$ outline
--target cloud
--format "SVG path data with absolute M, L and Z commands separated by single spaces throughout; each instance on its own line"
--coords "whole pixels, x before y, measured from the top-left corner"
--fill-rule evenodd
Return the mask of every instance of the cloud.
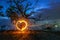
M 35 16 L 32 17 L 38 18 L 40 14 L 42 14 L 42 19 L 46 20 L 45 19 L 60 19 L 60 1 L 59 0 L 52 1 L 53 0 L 49 1 L 49 3 L 46 3 L 46 4 L 49 4 L 49 8 L 48 5 L 46 5 L 46 7 L 43 7 L 43 8 L 35 8 L 35 11 L 36 13 L 33 13 Z M 36 12 L 37 9 L 37 12 Z M 38 6 L 39 6 L 39 5 Z M 40 6 L 41 7 L 41 6 Z M 39 13 L 38 12 L 39 12 Z M 37 17 L 36 17 L 37 16 Z
M 47 19 L 48 16 L 48 19 L 60 19 L 60 3 L 51 3 L 50 6 L 51 6 L 50 9 L 43 9 L 43 12 L 47 14 L 45 15 Z

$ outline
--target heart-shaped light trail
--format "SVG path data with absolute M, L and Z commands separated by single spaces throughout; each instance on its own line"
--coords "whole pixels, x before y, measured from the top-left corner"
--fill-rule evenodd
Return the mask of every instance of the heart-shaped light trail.
M 17 20 L 16 27 L 17 29 L 21 31 L 25 30 L 28 26 L 28 22 L 25 20 L 19 20 L 18 22 Z M 20 27 L 18 25 L 19 23 Z

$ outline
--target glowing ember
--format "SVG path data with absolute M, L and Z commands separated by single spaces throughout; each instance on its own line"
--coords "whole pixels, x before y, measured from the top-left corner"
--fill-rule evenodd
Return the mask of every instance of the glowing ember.
M 28 25 L 28 22 L 25 20 L 19 20 L 18 22 L 17 20 L 16 26 L 18 30 L 22 31 L 26 29 Z

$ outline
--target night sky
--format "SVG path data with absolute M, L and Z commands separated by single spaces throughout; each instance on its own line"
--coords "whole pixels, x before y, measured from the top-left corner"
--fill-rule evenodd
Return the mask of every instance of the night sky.
M 36 19 L 39 20 L 39 21 L 42 20 L 43 21 L 44 20 L 45 21 L 47 18 L 48 20 L 52 20 L 52 19 L 60 19 L 60 0 L 27 0 L 22 3 L 22 5 L 25 7 L 26 6 L 26 3 L 31 3 L 32 5 L 29 6 L 29 8 L 32 8 L 31 9 L 26 11 L 26 14 L 30 14 L 33 11 L 34 13 L 32 13 L 32 15 L 29 16 L 28 18 L 34 18 Z M 8 19 L 8 17 L 6 16 L 6 11 L 10 7 L 10 3 L 8 2 L 9 0 L 0 0 L 0 5 L 3 6 L 3 9 L 1 10 L 0 11 L 3 11 L 4 16 L 5 15 L 6 17 L 4 17 L 4 19 L 0 17 L 0 19 L 2 22 L 0 23 L 0 26 L 2 24 L 2 25 L 5 25 L 6 24 L 7 25 L 7 24 L 11 24 L 9 22 L 11 22 L 11 20 Z M 13 3 L 11 3 L 12 5 L 15 5 Z M 8 26 L 10 26 L 11 29 L 12 26 L 9 25 Z M 4 20 L 4 19 L 7 19 L 7 20 Z M 41 16 L 41 18 L 39 18 Z M 3 21 L 5 21 L 4 23 Z M 6 29 L 7 29 L 7 26 Z M 3 19 L 3 20 L 2 20 Z M 9 28 L 9 27 L 8 27 Z
M 46 15 L 53 17 L 52 19 L 54 18 L 53 16 L 55 16 L 55 18 L 60 18 L 59 15 L 60 15 L 59 10 L 60 10 L 60 0 L 27 0 L 27 1 L 25 1 L 23 4 L 25 6 L 27 2 L 29 2 L 33 5 L 30 6 L 33 9 L 26 11 L 27 14 L 31 13 L 31 11 L 37 12 L 31 15 L 31 17 L 33 17 L 39 15 L 39 14 L 43 14 L 42 17 L 46 19 L 45 17 L 46 17 Z M 3 10 L 2 10 L 3 12 L 6 15 L 6 9 L 9 7 L 9 3 L 7 2 L 8 0 L 0 0 L 0 5 L 2 5 L 3 6 Z M 36 15 L 36 14 L 38 14 Z M 50 18 L 49 19 L 50 19 Z

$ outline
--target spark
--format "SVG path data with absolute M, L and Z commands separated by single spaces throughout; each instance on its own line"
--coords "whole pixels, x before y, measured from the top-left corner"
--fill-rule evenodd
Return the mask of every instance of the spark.
M 27 21 L 22 19 L 23 20 L 18 20 L 16 24 L 16 28 L 21 31 L 25 31 L 23 30 L 27 29 L 28 25 L 28 22 Z M 21 25 L 20 28 L 21 26 L 21 30 L 18 26 L 18 23 L 21 23 L 19 25 Z

